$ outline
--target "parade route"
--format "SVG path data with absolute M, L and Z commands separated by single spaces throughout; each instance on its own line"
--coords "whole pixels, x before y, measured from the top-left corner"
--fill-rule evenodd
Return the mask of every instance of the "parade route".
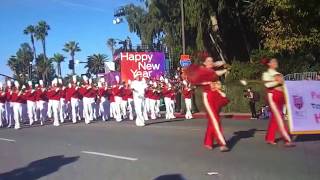
M 160 179 L 173 180 L 210 180 L 214 179 L 223 180 L 268 180 L 272 179 L 291 180 L 317 180 L 320 176 L 320 136 L 301 136 L 295 138 L 297 147 L 293 148 L 285 148 L 281 142 L 274 146 L 265 144 L 263 140 L 267 124 L 267 120 L 254 120 L 240 121 L 228 119 L 223 119 L 224 133 L 231 151 L 222 154 L 217 147 L 210 151 L 202 147 L 206 119 L 195 119 L 189 120 L 179 119 L 169 120 L 161 120 L 149 120 L 146 127 L 136 127 L 132 121 L 126 121 L 119 123 L 113 121 L 109 122 L 97 122 L 87 125 L 82 122 L 77 124 L 66 123 L 56 128 L 52 125 L 25 127 L 20 130 L 0 128 L 0 180 L 14 179 L 25 180 L 37 179 L 62 180 L 66 179 L 85 180 L 156 180 Z

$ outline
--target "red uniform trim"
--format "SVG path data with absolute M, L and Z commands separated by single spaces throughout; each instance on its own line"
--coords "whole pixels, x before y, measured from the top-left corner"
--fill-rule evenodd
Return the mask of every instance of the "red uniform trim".
M 288 132 L 288 129 L 283 120 L 283 109 L 285 102 L 284 93 L 281 91 L 274 89 L 269 89 L 267 95 L 271 111 L 271 115 L 267 132 L 265 139 L 268 142 L 274 142 L 275 140 L 275 136 L 278 131 L 281 135 L 283 139 L 287 142 L 291 142 L 291 139 Z
M 193 94 L 192 90 L 188 88 L 183 88 L 182 93 L 184 98 L 189 99 L 193 98 L 192 97 L 192 93 Z
M 6 96 L 6 92 L 4 91 L 0 91 L 0 103 L 5 103 L 7 99 Z

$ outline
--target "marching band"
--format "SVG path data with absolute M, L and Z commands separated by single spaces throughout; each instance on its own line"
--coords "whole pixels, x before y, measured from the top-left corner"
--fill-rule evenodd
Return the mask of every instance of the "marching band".
M 45 87 L 44 82 L 41 80 L 36 84 L 29 80 L 27 85 L 20 85 L 18 81 L 13 81 L 8 80 L 6 86 L 0 83 L 0 126 L 14 127 L 16 129 L 21 129 L 20 123 L 25 123 L 27 121 L 30 126 L 36 123 L 43 125 L 52 118 L 54 126 L 59 126 L 66 121 L 76 123 L 83 119 L 86 124 L 90 123 L 94 120 L 108 121 L 112 118 L 119 122 L 125 119 L 134 120 L 136 117 L 136 126 L 145 126 L 144 121 L 151 119 L 153 120 L 161 117 L 160 110 L 161 97 L 164 98 L 166 110 L 166 119 L 171 119 L 175 118 L 174 114 L 175 94 L 176 91 L 184 92 L 187 106 L 187 110 L 186 119 L 192 119 L 191 108 L 191 95 L 193 90 L 188 82 L 184 80 L 182 86 L 177 86 L 167 78 L 153 79 L 147 79 L 138 77 L 132 81 L 129 80 L 127 84 L 120 82 L 120 78 L 116 76 L 116 83 L 110 87 L 103 77 L 95 85 L 92 79 L 85 76 L 82 77 L 82 81 L 77 81 L 77 77 L 73 76 L 70 82 L 63 82 L 62 79 L 55 78 L 48 87 Z

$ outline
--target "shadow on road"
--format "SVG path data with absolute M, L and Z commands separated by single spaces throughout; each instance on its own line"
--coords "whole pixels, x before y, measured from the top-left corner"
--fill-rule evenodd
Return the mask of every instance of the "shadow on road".
M 242 139 L 250 138 L 254 137 L 254 135 L 257 130 L 258 129 L 250 129 L 246 131 L 239 131 L 232 133 L 234 134 L 227 142 L 228 146 L 230 150 L 231 151 L 236 144 Z
M 320 134 L 311 134 L 307 135 L 298 135 L 295 140 L 295 142 L 299 142 L 312 141 L 320 141 Z
M 168 175 L 163 175 L 156 178 L 153 180 L 186 180 L 182 175 L 178 174 L 170 174 Z
M 62 155 L 58 155 L 60 156 L 55 156 L 49 157 L 35 161 L 31 162 L 28 166 L 13 170 L 12 171 L 0 174 L 0 180 L 35 180 L 55 172 L 59 170 L 59 168 L 63 166 L 74 162 L 78 160 L 80 156 L 72 157 L 65 157 Z

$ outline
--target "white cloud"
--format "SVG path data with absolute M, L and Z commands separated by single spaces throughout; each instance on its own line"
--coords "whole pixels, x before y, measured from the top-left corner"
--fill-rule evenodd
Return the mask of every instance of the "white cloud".
M 101 8 L 91 6 L 84 4 L 73 2 L 65 0 L 52 0 L 53 2 L 58 3 L 67 7 L 71 7 L 80 8 L 86 9 L 98 12 L 106 12 L 106 10 Z

